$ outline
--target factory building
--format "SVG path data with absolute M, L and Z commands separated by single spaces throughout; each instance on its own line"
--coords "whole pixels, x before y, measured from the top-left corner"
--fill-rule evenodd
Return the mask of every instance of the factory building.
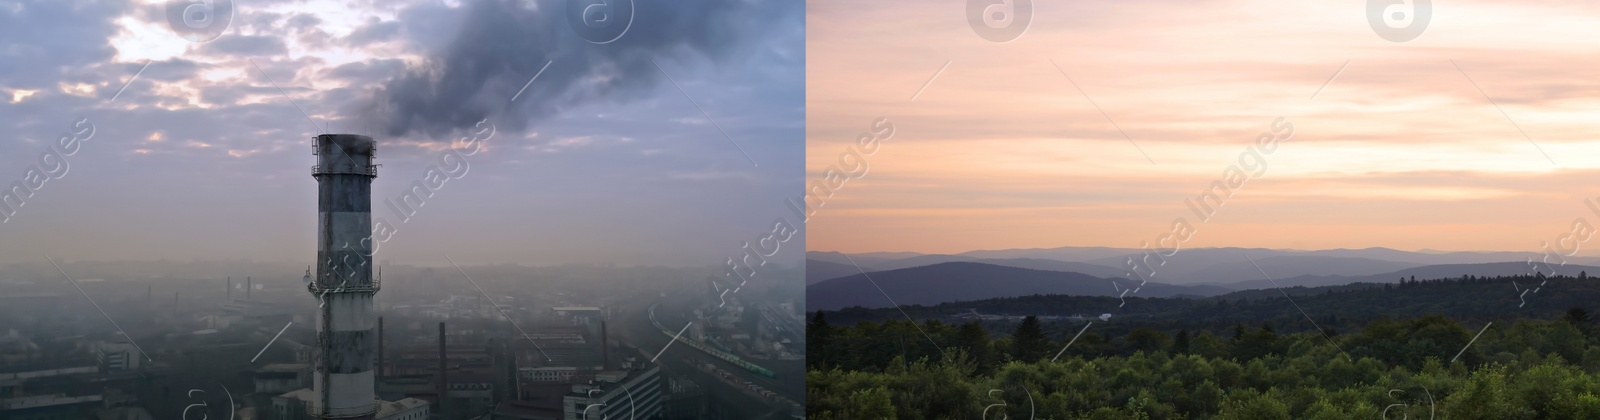
M 573 385 L 570 393 L 563 397 L 564 420 L 637 418 L 638 419 L 657 419 L 661 414 L 662 391 L 660 384 L 659 366 L 646 369 L 637 369 L 602 372 L 594 380 L 584 384 Z
M 262 419 L 271 420 L 312 420 L 317 418 L 309 413 L 311 405 L 317 395 L 312 389 L 299 389 L 273 397 L 271 413 L 263 413 Z M 430 404 L 426 401 L 414 398 L 406 398 L 398 401 L 380 401 L 376 403 L 377 408 L 371 417 L 375 420 L 428 420 L 430 416 Z

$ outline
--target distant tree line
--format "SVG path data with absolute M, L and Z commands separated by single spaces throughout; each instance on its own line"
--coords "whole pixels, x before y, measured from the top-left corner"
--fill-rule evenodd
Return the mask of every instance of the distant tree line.
M 1578 278 L 1553 277 L 1525 307 L 1517 309 L 1518 292 L 1508 285 L 1513 279 L 1525 286 L 1540 276 L 1427 280 L 1357 288 L 1302 289 L 1290 293 L 1309 315 L 1348 332 L 1315 327 L 1280 294 L 1276 298 L 1144 299 L 1126 306 L 1148 305 L 1143 317 L 1045 321 L 1030 315 L 1020 321 L 910 322 L 903 316 L 873 320 L 860 316 L 873 310 L 812 313 L 808 329 L 807 416 L 822 419 L 934 418 L 963 419 L 1033 418 L 1269 419 L 1428 418 L 1431 407 L 1440 419 L 1600 418 L 1600 343 L 1594 322 L 1581 304 L 1553 311 L 1554 302 L 1576 302 L 1600 295 L 1565 296 L 1593 289 L 1584 273 Z M 1102 312 L 1103 298 L 1036 296 L 1002 300 L 1022 308 L 1056 302 L 1047 315 Z M 959 304 L 988 313 L 1003 313 L 987 301 Z M 833 321 L 843 312 L 848 322 Z

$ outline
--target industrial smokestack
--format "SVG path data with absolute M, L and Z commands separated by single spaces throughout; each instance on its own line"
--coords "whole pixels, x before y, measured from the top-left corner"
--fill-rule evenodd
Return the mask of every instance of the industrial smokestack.
M 325 134 L 315 137 L 313 154 L 319 156 L 311 174 L 318 181 L 317 267 L 315 280 L 306 287 L 319 301 L 314 386 L 317 403 L 311 411 L 315 418 L 369 418 L 377 410 L 372 353 L 372 300 L 380 285 L 373 281 L 371 265 L 367 262 L 371 255 L 371 184 L 377 173 L 373 161 L 375 142 L 371 137 L 349 134 Z
M 378 319 L 378 325 L 377 329 L 378 337 L 377 349 L 378 359 L 377 369 L 375 375 L 375 386 L 383 381 L 385 363 L 384 352 L 385 343 L 384 336 L 384 318 L 380 316 Z
M 501 355 L 497 350 L 495 338 L 488 338 L 485 348 L 486 353 L 490 356 L 491 382 L 493 391 L 492 396 L 492 402 L 498 402 L 507 388 L 502 379 L 505 372 L 500 369 L 501 365 Z

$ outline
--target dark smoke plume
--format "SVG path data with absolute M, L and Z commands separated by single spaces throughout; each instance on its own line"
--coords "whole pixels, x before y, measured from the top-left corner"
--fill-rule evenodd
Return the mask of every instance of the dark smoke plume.
M 701 60 L 716 61 L 765 38 L 769 28 L 804 18 L 801 0 L 633 0 L 634 14 L 625 34 L 609 43 L 599 44 L 588 41 L 574 29 L 569 5 L 599 4 L 600 0 L 468 0 L 462 7 L 460 29 L 442 50 L 433 52 L 426 61 L 385 82 L 356 112 L 369 131 L 393 138 L 416 132 L 439 140 L 489 117 L 499 130 L 523 131 L 527 124 L 577 105 L 598 101 L 621 101 L 647 93 L 666 80 L 652 60 L 670 69 L 668 63 Z M 549 61 L 550 65 L 512 104 L 509 99 Z M 626 16 L 611 16 L 620 25 Z M 605 0 L 614 5 L 629 0 Z

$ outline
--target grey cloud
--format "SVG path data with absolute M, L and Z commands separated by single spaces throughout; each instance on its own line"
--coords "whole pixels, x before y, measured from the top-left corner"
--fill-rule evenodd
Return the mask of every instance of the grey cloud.
M 326 62 L 321 58 L 306 56 L 296 59 L 287 59 L 287 57 L 271 56 L 272 57 L 253 58 L 254 66 L 247 67 L 251 79 L 270 86 L 267 79 L 261 77 L 263 71 L 269 76 L 273 82 L 287 91 L 295 89 L 302 89 L 304 85 L 310 83 L 302 78 L 315 76 L 311 69 L 321 68 Z M 260 70 L 255 69 L 259 66 Z
M 345 45 L 351 47 L 361 47 L 369 44 L 391 40 L 397 37 L 402 26 L 399 22 L 395 21 L 382 22 L 373 17 L 367 25 L 353 31 L 346 37 L 340 41 Z
M 287 27 L 291 29 L 302 30 L 309 28 L 313 28 L 320 24 L 322 20 L 311 14 L 297 13 L 287 20 Z
M 397 59 L 378 59 L 370 61 L 349 63 L 324 71 L 322 77 L 338 79 L 354 82 L 381 80 L 390 75 L 396 74 L 405 69 L 404 61 Z
M 374 93 L 373 102 L 350 112 L 377 133 L 396 137 L 416 131 L 438 139 L 493 115 L 503 116 L 501 128 L 521 132 L 529 123 L 581 104 L 625 100 L 644 95 L 665 80 L 653 62 L 669 65 L 695 55 L 721 59 L 753 40 L 761 38 L 775 17 L 805 12 L 799 2 L 752 2 L 737 0 L 705 0 L 666 2 L 636 1 L 634 19 L 626 35 L 607 45 L 592 44 L 579 37 L 568 24 L 563 1 L 537 1 L 535 9 L 524 8 L 508 0 L 473 1 L 455 12 L 460 22 L 449 43 L 422 65 L 392 79 Z M 508 107 L 510 98 L 547 62 L 552 63 L 535 84 L 529 86 L 514 109 Z M 438 35 L 407 32 L 412 38 Z
M 244 56 L 274 56 L 286 54 L 287 49 L 283 41 L 275 37 L 262 36 L 229 35 L 217 39 L 206 44 L 203 48 L 206 53 L 210 54 Z
M 311 28 L 307 30 L 301 30 L 296 36 L 296 40 L 302 44 L 309 45 L 317 45 L 329 43 L 333 41 L 333 36 L 318 28 Z
M 15 2 L 8 7 L 0 7 L 0 40 L 26 41 L 21 43 L 9 43 L 6 48 L 0 48 L 0 80 L 5 80 L 10 87 L 29 88 L 55 85 L 60 69 L 86 66 L 110 60 L 115 52 L 107 40 L 117 32 L 113 20 L 125 11 L 126 2 L 112 1 L 78 1 L 66 2 L 44 0 Z
M 199 71 L 206 67 L 191 60 L 179 58 L 158 62 L 152 62 L 149 67 L 145 69 L 144 73 L 140 74 L 140 79 L 156 80 L 170 82 L 193 78 Z
M 233 104 L 247 95 L 266 95 L 275 97 L 281 95 L 277 89 L 265 83 L 257 85 L 230 85 L 210 86 L 202 90 L 201 98 L 204 102 L 214 104 Z
M 450 36 L 458 32 L 463 22 L 460 9 L 447 7 L 441 3 L 429 2 L 401 9 L 398 13 L 398 21 L 403 22 L 404 27 L 402 33 L 406 34 L 406 40 L 415 50 L 428 53 L 438 53 L 445 49 L 451 42 Z
M 285 15 L 277 13 L 263 12 L 258 12 L 260 11 L 242 15 L 240 19 L 233 24 L 238 26 L 231 29 L 249 33 L 262 33 L 271 32 L 278 27 L 279 22 L 283 20 Z

